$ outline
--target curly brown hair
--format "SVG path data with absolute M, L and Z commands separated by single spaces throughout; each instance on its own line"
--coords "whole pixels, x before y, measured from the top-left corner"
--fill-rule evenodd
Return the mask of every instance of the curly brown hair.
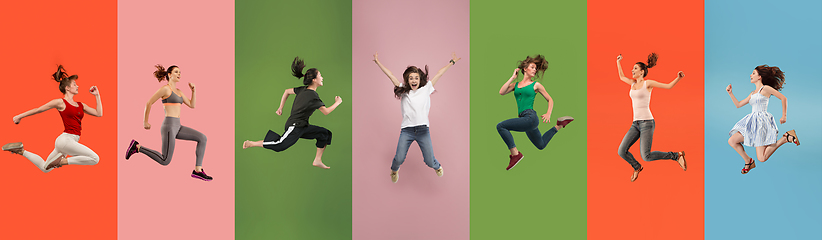
M 518 62 L 518 67 L 523 75 L 525 74 L 525 68 L 529 66 L 533 62 L 536 66 L 537 74 L 534 76 L 540 78 L 544 75 L 544 71 L 546 70 L 548 66 L 548 62 L 546 61 L 544 56 L 540 54 L 537 55 L 533 57 L 529 56 L 526 56 L 526 59 Z

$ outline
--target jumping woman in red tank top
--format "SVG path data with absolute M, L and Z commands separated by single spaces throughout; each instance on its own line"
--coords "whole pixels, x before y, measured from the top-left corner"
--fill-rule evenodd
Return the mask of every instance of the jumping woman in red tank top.
M 85 114 L 87 114 L 98 117 L 102 117 L 102 105 L 99 92 L 96 86 L 92 86 L 89 91 L 96 99 L 96 108 L 92 108 L 83 103 L 74 101 L 74 96 L 79 94 L 79 86 L 75 83 L 79 76 L 75 75 L 69 76 L 65 71 L 61 64 L 52 76 L 54 80 L 60 83 L 59 88 L 64 95 L 62 99 L 55 99 L 37 108 L 25 112 L 13 117 L 13 122 L 18 125 L 23 118 L 44 112 L 53 108 L 58 110 L 64 126 L 64 132 L 58 136 L 55 142 L 55 148 L 49 155 L 45 161 L 38 155 L 24 150 L 23 143 L 19 142 L 11 143 L 7 144 L 2 147 L 3 150 L 22 155 L 31 161 L 39 169 L 45 173 L 65 165 L 94 165 L 99 162 L 99 158 L 97 154 L 89 148 L 79 143 L 82 127 L 81 122 Z

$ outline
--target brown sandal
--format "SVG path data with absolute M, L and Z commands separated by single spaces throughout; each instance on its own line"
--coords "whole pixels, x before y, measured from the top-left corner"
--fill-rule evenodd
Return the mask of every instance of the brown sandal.
M 631 178 L 631 182 L 633 182 L 637 179 L 639 174 L 644 168 L 645 167 L 640 167 L 640 169 L 638 170 L 634 170 L 633 174 Z
M 788 141 L 788 142 L 796 144 L 797 147 L 798 145 L 799 147 L 800 143 L 796 134 L 795 130 L 791 130 L 785 133 L 786 140 Z M 790 137 L 794 138 L 793 139 L 793 141 L 790 140 Z
M 745 164 L 745 168 L 744 166 L 741 172 L 742 174 L 746 174 L 751 170 L 756 167 L 755 162 L 751 157 L 751 163 L 749 163 Z
M 679 164 L 681 168 L 685 171 L 687 170 L 687 165 L 685 157 L 685 153 L 686 152 L 682 151 L 677 154 L 679 154 L 679 158 L 681 158 L 682 161 L 680 163 L 679 159 L 675 160 L 679 163 Z

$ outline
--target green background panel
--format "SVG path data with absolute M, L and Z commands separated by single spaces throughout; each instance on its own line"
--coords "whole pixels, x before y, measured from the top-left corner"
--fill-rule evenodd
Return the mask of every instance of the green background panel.
M 236 239 L 351 239 L 351 75 L 351 1 L 249 1 L 237 0 L 236 5 L 236 93 L 235 126 L 236 176 Z M 316 111 L 310 120 L 311 124 L 327 128 L 333 132 L 332 144 L 326 148 L 323 159 L 331 169 L 321 169 L 311 166 L 316 150 L 314 140 L 301 140 L 289 149 L 279 153 L 263 148 L 241 149 L 243 140 L 261 140 L 269 129 L 282 134 L 295 96 L 288 98 L 282 117 L 275 114 L 284 89 L 301 86 L 302 82 L 291 75 L 290 64 L 295 56 L 303 57 L 308 68 L 317 67 L 324 77 L 324 85 L 316 90 L 328 107 L 334 102 L 334 96 L 341 96 L 344 102 L 328 116 Z
M 519 1 L 512 3 L 497 1 L 471 1 L 471 8 L 471 142 L 471 239 L 586 239 L 586 1 Z M 497 94 L 500 88 L 512 74 L 519 61 L 532 54 L 544 54 L 550 64 L 543 79 L 539 79 L 555 102 L 550 123 L 539 124 L 542 133 L 553 127 L 558 117 L 569 115 L 577 119 L 566 128 L 559 131 L 544 150 L 537 150 L 523 132 L 512 132 L 518 148 L 524 155 L 524 159 L 512 170 L 506 171 L 509 151 L 496 130 L 496 124 L 504 120 L 517 117 L 517 108 L 513 93 L 503 96 Z M 538 93 L 534 106 L 539 116 L 547 112 L 547 102 Z

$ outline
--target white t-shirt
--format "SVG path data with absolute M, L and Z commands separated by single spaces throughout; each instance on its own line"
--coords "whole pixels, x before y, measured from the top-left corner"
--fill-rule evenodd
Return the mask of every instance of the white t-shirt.
M 403 95 L 401 99 L 401 108 L 403 117 L 401 129 L 402 128 L 424 125 L 429 125 L 429 121 L 428 117 L 430 108 L 430 96 L 435 90 L 432 83 L 429 81 L 426 85 L 416 90 L 411 90 Z

